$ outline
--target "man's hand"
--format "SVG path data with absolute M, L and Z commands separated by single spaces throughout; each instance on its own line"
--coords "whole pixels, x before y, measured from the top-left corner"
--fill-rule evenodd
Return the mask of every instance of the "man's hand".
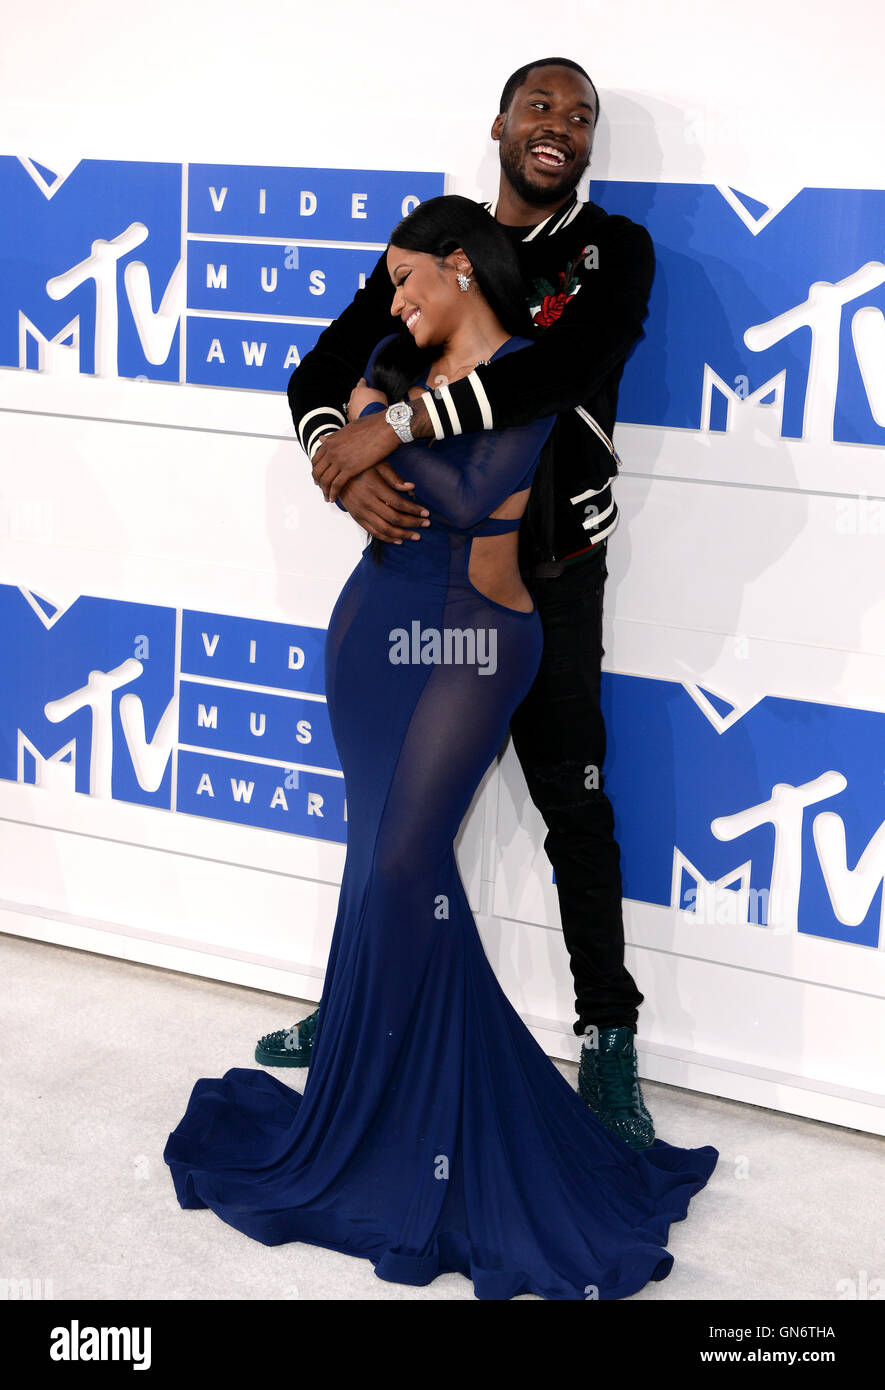
M 326 436 L 313 457 L 312 476 L 328 501 L 335 502 L 346 483 L 367 469 L 382 462 L 399 447 L 400 442 L 392 426 L 388 424 L 383 413 L 379 412 L 354 421 Z M 429 416 L 422 402 L 414 403 L 414 411 L 410 426 L 414 438 L 430 436 L 433 432 Z
M 381 412 L 351 422 L 326 437 L 314 455 L 312 466 L 313 479 L 322 490 L 327 501 L 334 502 L 345 485 L 364 471 L 385 460 L 400 445 L 394 429 L 386 421 Z
M 400 545 L 406 537 L 417 541 L 421 536 L 418 528 L 429 525 L 428 511 L 403 494 L 404 490 L 414 488 L 414 483 L 404 482 L 388 463 L 382 463 L 365 470 L 342 486 L 340 501 L 354 519 L 375 538 Z

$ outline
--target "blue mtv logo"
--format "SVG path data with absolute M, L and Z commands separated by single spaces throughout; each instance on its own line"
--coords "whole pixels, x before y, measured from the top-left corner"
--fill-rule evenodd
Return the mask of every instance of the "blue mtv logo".
M 318 629 L 83 596 L 63 611 L 27 590 L 0 585 L 0 659 L 5 677 L 0 690 L 0 778 L 97 798 L 112 799 L 340 842 L 346 840 L 346 803 L 323 692 L 324 633 Z M 177 667 L 175 653 L 180 634 L 181 662 Z
M 657 267 L 643 339 L 637 346 L 622 382 L 618 418 L 629 422 L 695 430 L 723 431 L 731 427 L 738 407 L 764 407 L 774 437 L 885 445 L 885 191 L 804 188 L 778 212 L 735 190 L 705 185 L 593 182 L 590 196 L 611 212 L 622 213 L 647 227 L 655 244 Z
M 768 696 L 742 714 L 703 692 L 690 693 L 679 683 L 606 673 L 603 677 L 603 711 L 609 737 L 606 788 L 614 807 L 625 897 L 683 909 L 714 931 L 717 923 L 758 925 L 872 947 L 881 943 L 885 860 L 885 714 Z
M 284 392 L 293 369 L 366 280 L 393 226 L 418 203 L 443 191 L 443 175 L 433 173 L 220 165 L 192 165 L 83 160 L 64 170 L 51 170 L 33 160 L 2 157 L 0 169 L 0 364 L 55 373 L 179 381 Z
M 66 610 L 57 610 L 42 597 L 9 585 L 0 585 L 0 662 L 5 675 L 0 690 L 0 778 L 60 790 L 169 808 L 171 804 L 171 752 L 176 738 L 174 699 L 175 610 L 155 606 L 82 597 Z
M 91 373 L 101 377 L 143 377 L 166 381 L 179 379 L 180 325 L 185 306 L 185 284 L 181 254 L 182 174 L 180 164 L 83 160 L 68 173 L 49 170 L 31 161 L 5 156 L 0 159 L 0 364 L 64 374 Z

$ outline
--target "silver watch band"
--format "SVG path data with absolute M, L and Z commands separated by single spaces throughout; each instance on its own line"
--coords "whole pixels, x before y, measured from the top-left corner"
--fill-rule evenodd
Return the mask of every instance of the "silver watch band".
M 415 441 L 409 424 L 414 411 L 407 401 L 395 402 L 395 403 L 388 407 L 385 417 L 387 421 L 393 428 L 402 443 L 410 443 Z

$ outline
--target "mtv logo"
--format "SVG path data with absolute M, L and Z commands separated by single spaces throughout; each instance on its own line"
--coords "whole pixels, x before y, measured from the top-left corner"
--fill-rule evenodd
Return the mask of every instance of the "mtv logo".
M 885 218 L 885 191 L 805 188 L 777 209 L 724 186 L 603 182 L 591 184 L 590 197 L 610 212 L 625 214 L 649 230 L 658 263 L 643 334 L 625 368 L 619 399 L 620 421 L 720 433 L 751 429 L 770 439 L 778 422 L 780 438 L 885 445 L 885 259 L 881 231 Z
M 68 375 L 75 371 L 110 378 L 127 376 L 178 382 L 181 371 L 179 348 L 186 290 L 182 246 L 182 168 L 180 164 L 127 161 L 77 160 L 70 169 L 54 172 L 26 158 L 0 157 L 0 364 Z
M 874 948 L 885 943 L 885 825 L 880 766 L 869 750 L 883 745 L 885 713 L 767 696 L 728 718 L 686 684 L 603 672 L 602 707 L 608 734 L 606 789 L 613 806 L 625 897 L 678 909 L 698 924 L 765 926 L 774 932 L 807 934 Z
M 177 735 L 178 702 L 175 690 L 175 609 L 83 596 L 59 604 L 11 585 L 0 585 L 0 667 L 5 675 L 0 687 L 0 777 L 49 789 L 170 808 L 172 795 L 172 757 Z

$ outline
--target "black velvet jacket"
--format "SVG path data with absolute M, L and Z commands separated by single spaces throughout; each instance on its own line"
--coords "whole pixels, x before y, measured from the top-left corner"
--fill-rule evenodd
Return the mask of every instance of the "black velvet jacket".
M 615 421 L 619 385 L 627 356 L 641 336 L 655 265 L 652 241 L 644 227 L 575 196 L 535 228 L 509 228 L 525 275 L 537 339 L 534 345 L 479 368 L 427 399 L 437 437 L 487 428 L 506 429 L 556 412 L 559 416 L 539 465 L 520 535 L 520 564 L 525 573 L 556 572 L 565 557 L 590 556 L 617 524 L 617 507 L 609 486 L 619 463 L 609 446 Z M 393 293 L 383 253 L 370 277 L 349 306 L 324 332 L 289 380 L 288 399 L 299 440 L 310 457 L 325 434 L 345 424 L 344 405 L 378 341 L 391 332 L 390 306 Z M 494 216 L 495 204 L 484 204 Z

